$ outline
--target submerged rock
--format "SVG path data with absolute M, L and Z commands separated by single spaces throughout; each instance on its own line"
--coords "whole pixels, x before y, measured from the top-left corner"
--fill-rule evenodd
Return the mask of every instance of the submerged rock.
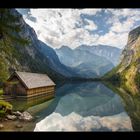
M 18 116 L 22 116 L 22 113 L 18 111 L 14 112 L 11 114 Z
M 33 118 L 30 113 L 29 114 L 26 110 L 25 112 L 23 112 L 21 116 L 18 118 L 21 120 L 27 121 L 31 121 Z
M 16 124 L 16 128 L 21 128 L 24 127 L 20 124 Z
M 14 115 L 7 115 L 7 117 L 6 115 L 7 119 L 12 120 L 16 120 L 18 118 Z

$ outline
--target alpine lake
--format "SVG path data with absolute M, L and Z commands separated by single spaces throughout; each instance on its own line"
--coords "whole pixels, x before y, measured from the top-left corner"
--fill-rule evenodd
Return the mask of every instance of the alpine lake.
M 23 111 L 27 111 L 34 117 L 33 121 L 29 122 L 10 121 L 10 120 L 4 122 L 4 128 L 0 130 L 1 131 L 94 131 L 102 131 L 100 132 L 109 131 L 140 131 L 140 96 L 137 92 L 136 94 L 127 91 L 121 87 L 114 86 L 114 85 L 109 83 L 95 82 L 68 82 L 60 85 L 58 83 L 55 89 L 55 97 L 48 100 L 48 98 L 44 96 L 37 98 L 26 100 L 18 100 L 16 99 L 9 101 L 13 106 L 13 110 Z M 23 126 L 20 128 L 14 127 L 16 124 L 20 124 Z

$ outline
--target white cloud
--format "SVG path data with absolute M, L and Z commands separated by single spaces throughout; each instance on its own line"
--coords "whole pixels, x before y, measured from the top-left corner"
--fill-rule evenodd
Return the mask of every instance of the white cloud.
M 112 23 L 113 26 L 112 26 L 111 30 L 117 32 L 123 32 L 127 31 L 127 32 L 136 27 L 134 26 L 135 22 L 140 21 L 140 9 L 114 9 L 116 10 L 112 9 L 106 9 L 107 12 L 111 12 L 112 14 L 112 15 L 108 20 L 107 22 L 110 23 Z M 122 19 L 120 18 L 125 18 L 127 19 L 122 22 L 120 20 Z
M 127 18 L 127 20 L 126 21 L 121 23 L 120 21 L 116 22 L 114 22 L 112 28 L 111 26 L 110 30 L 118 33 L 120 33 L 131 31 L 129 30 L 133 27 L 134 21 L 134 20 Z
M 104 9 L 30 9 L 30 12 L 31 16 L 36 18 L 36 22 L 34 22 L 27 18 L 25 19 L 28 24 L 32 26 L 35 30 L 38 36 L 38 38 L 49 45 L 54 48 L 58 48 L 64 45 L 70 46 L 71 48 L 75 48 L 83 44 L 91 45 L 102 44 L 114 46 L 122 48 L 126 45 L 129 31 L 136 27 L 135 23 L 140 20 L 140 13 L 139 9 L 105 9 L 106 14 L 107 13 L 111 13 L 110 17 L 107 17 L 107 20 L 104 22 L 111 24 L 109 31 L 109 32 L 104 33 L 106 34 L 100 36 L 96 33 L 92 34 L 88 31 L 93 31 L 97 29 L 99 29 L 99 25 L 95 24 L 94 20 L 88 19 L 87 18 L 83 19 L 81 18 L 81 14 L 84 14 L 92 16 L 101 16 L 101 11 Z M 125 20 L 121 22 L 121 18 L 125 18 Z M 96 13 L 100 12 L 100 14 Z
M 110 32 L 102 36 L 101 35 L 97 41 L 98 43 L 99 41 L 101 45 L 102 44 L 113 46 L 120 48 L 123 48 L 121 47 L 125 46 L 125 45 L 127 41 L 128 35 L 127 31 L 126 33 L 116 33 L 112 31 L 110 31 Z
M 101 11 L 103 9 L 97 8 L 99 9 L 95 9 L 91 8 L 93 9 L 87 8 L 89 9 L 84 9 L 80 10 L 82 14 L 95 15 L 96 15 L 96 13 Z
M 95 25 L 94 21 L 89 20 L 85 20 L 87 23 L 88 24 L 83 27 L 76 28 L 76 24 L 80 25 L 83 22 L 80 16 L 82 14 L 88 14 L 92 15 L 97 14 L 95 13 L 99 11 L 99 9 L 31 9 L 31 14 L 34 18 L 35 16 L 37 20 L 36 22 L 33 22 L 28 19 L 26 19 L 26 22 L 32 26 L 35 30 L 37 34 L 39 39 L 51 46 L 55 48 L 61 47 L 62 45 L 66 45 L 71 47 L 74 48 L 84 43 L 86 44 L 86 43 L 90 44 L 94 42 L 97 39 L 98 35 L 92 35 L 86 30 L 92 30 L 90 31 L 97 29 L 97 25 Z
M 129 9 L 125 8 L 123 9 L 106 9 L 107 12 L 110 12 L 117 18 L 123 17 L 121 16 L 127 17 L 140 16 L 140 12 L 139 9 Z
M 97 28 L 97 26 L 93 21 L 89 20 L 86 19 L 86 20 L 88 23 L 88 25 L 84 25 L 86 26 L 83 28 L 93 31 L 91 30 L 96 30 Z
M 97 41 L 98 42 L 108 45 L 115 46 L 121 48 L 122 48 L 126 45 L 128 37 L 128 32 L 129 34 L 130 30 L 134 29 L 136 27 L 135 25 L 136 21 L 140 21 L 140 13 L 139 9 L 134 10 L 132 9 L 106 9 L 106 13 L 107 12 L 112 14 L 107 21 L 107 23 L 112 24 L 111 28 L 110 26 L 110 31 L 104 35 L 100 37 Z M 125 20 L 123 21 L 121 21 L 121 18 L 125 18 Z

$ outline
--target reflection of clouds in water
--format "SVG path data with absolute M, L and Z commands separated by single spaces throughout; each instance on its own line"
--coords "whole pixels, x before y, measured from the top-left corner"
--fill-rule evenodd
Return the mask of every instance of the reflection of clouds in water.
M 37 123 L 34 131 L 132 131 L 132 128 L 130 119 L 126 113 L 123 113 L 125 112 L 112 116 L 108 116 L 104 117 L 94 116 L 83 117 L 73 112 L 70 114 L 66 116 L 62 116 L 61 114 L 53 112 L 55 113 L 53 113 L 38 123 Z

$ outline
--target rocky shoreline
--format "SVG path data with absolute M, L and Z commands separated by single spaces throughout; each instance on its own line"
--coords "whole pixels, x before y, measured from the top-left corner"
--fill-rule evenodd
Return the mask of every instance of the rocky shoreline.
M 34 118 L 29 112 L 25 111 L 23 112 L 17 111 L 14 112 L 14 111 L 8 114 L 4 116 L 6 117 L 0 118 L 0 131 L 7 131 L 5 130 L 12 131 L 18 131 L 18 128 L 22 130 L 23 128 L 24 127 L 30 125 L 30 126 L 33 125 L 33 126 L 35 125 L 34 120 Z M 33 131 L 32 128 L 31 129 L 27 129 L 27 131 Z

